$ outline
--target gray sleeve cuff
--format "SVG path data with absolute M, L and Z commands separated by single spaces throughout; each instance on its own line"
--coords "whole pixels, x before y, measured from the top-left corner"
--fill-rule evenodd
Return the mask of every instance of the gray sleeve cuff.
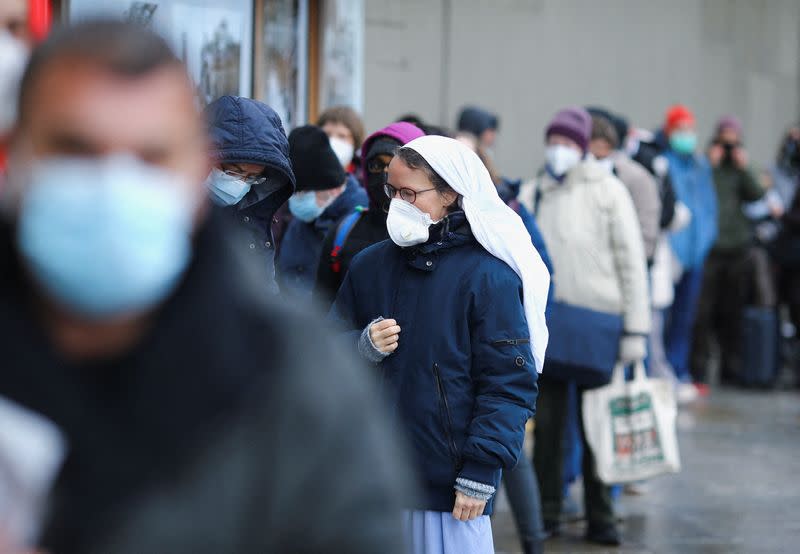
M 455 490 L 473 498 L 484 501 L 490 500 L 496 491 L 495 487 L 467 479 L 463 478 L 457 478 L 455 487 Z
M 358 344 L 358 350 L 361 356 L 371 363 L 378 363 L 390 355 L 388 353 L 381 352 L 374 344 L 371 339 L 369 330 L 372 325 L 384 319 L 383 317 L 379 317 L 368 324 L 361 333 Z

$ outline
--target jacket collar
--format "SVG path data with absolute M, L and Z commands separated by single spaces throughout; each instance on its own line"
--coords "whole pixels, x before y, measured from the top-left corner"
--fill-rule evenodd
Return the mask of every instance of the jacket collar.
M 689 154 L 681 154 L 671 149 L 670 149 L 665 152 L 665 157 L 669 160 L 670 166 L 677 166 L 685 168 L 688 168 L 695 165 L 699 165 L 700 157 L 697 153 Z
M 334 201 L 331 205 L 326 208 L 323 212 L 313 223 L 315 228 L 325 231 L 330 227 L 332 223 L 340 219 L 353 211 L 355 205 L 359 204 L 358 197 L 361 190 L 361 186 L 353 176 L 349 175 L 347 179 L 345 189 Z
M 517 199 L 520 192 L 522 181 L 521 179 L 513 180 L 502 176 L 501 181 L 497 186 L 498 194 L 503 201 L 503 202 L 507 204 Z
M 469 224 L 463 211 L 459 211 L 450 214 L 440 221 L 430 227 L 430 239 L 423 244 L 408 248 L 402 250 L 409 265 L 417 269 L 429 272 L 434 271 L 438 265 L 438 259 L 440 252 L 474 242 L 474 238 Z
M 554 189 L 593 183 L 609 178 L 607 171 L 594 160 L 587 159 L 582 161 L 571 170 L 567 174 L 562 182 L 557 181 L 550 173 L 546 172 L 542 175 L 540 187 L 543 193 L 549 192 Z
M 281 174 L 276 174 L 274 171 L 267 179 L 280 179 L 284 181 L 282 186 L 274 189 L 273 182 L 267 182 L 251 189 L 245 196 L 236 206 L 236 210 L 245 210 L 255 206 L 270 198 L 278 207 L 288 200 L 292 193 L 293 189 L 291 183 L 285 180 L 285 177 Z

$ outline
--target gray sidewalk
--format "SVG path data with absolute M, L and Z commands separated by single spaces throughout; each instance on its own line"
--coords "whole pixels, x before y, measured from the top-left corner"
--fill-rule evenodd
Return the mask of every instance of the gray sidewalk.
M 562 537 L 547 542 L 545 552 L 594 553 L 606 552 L 631 553 L 705 553 L 709 554 L 794 553 L 800 551 L 800 394 L 787 392 L 752 392 L 720 389 L 680 413 L 678 423 L 683 469 L 680 474 L 658 478 L 649 483 L 643 496 L 622 496 L 617 512 L 624 517 L 622 529 L 625 544 L 620 548 L 595 547 L 581 541 L 583 523 L 568 524 Z M 494 522 L 495 541 L 498 554 L 520 552 L 513 520 L 507 503 L 501 498 Z

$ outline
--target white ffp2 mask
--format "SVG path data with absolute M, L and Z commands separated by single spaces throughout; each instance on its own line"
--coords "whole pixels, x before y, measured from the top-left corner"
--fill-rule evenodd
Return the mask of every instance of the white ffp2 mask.
M 354 145 L 348 141 L 335 137 L 330 137 L 329 139 L 330 145 L 336 156 L 343 168 L 346 168 L 352 161 L 354 154 Z
M 401 247 L 408 247 L 424 243 L 429 239 L 429 228 L 434 222 L 429 214 L 420 210 L 416 206 L 398 198 L 391 200 L 387 221 L 387 230 L 393 242 Z
M 547 164 L 553 174 L 559 177 L 563 176 L 580 162 L 582 155 L 580 151 L 574 148 L 559 144 L 548 146 L 545 153 Z

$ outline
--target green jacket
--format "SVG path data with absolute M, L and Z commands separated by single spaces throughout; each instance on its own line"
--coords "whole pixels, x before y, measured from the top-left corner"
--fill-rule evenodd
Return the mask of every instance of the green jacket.
M 718 226 L 719 230 L 718 239 L 714 247 L 715 251 L 730 251 L 745 248 L 752 242 L 752 226 L 742 210 L 744 204 L 758 200 L 765 195 L 765 191 L 749 169 L 741 169 L 731 164 L 723 162 L 713 170 L 713 177 L 718 198 L 719 214 Z

